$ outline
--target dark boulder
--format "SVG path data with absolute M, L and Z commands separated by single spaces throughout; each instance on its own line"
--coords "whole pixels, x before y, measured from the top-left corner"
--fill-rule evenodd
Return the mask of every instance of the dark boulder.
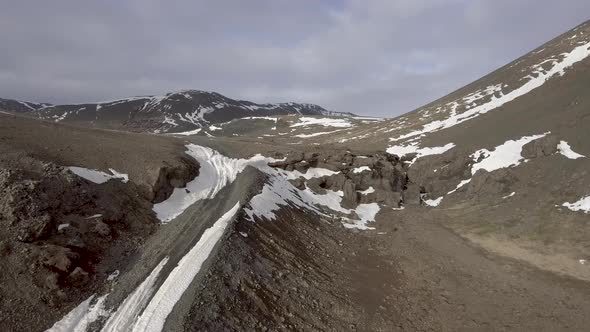
M 304 190 L 306 188 L 304 179 L 302 178 L 298 178 L 296 179 L 290 180 L 290 183 L 296 188 L 300 190 Z
M 413 206 L 415 206 L 420 205 L 421 201 L 420 197 L 421 191 L 421 189 L 419 185 L 415 184 L 409 184 L 406 189 L 403 193 L 403 201 L 404 205 Z
M 474 174 L 469 184 L 468 183 L 466 194 L 469 199 L 475 199 L 484 198 L 488 196 L 496 196 L 499 194 L 509 193 L 512 185 L 518 181 L 512 170 L 504 168 L 491 172 L 481 169 Z
M 524 145 L 522 149 L 521 154 L 524 158 L 529 159 L 552 155 L 557 152 L 557 146 L 560 140 L 554 135 L 548 135 L 530 142 Z
M 349 179 L 347 179 L 344 183 L 343 188 L 343 192 L 344 194 L 342 202 L 342 206 L 346 208 L 355 208 L 357 205 L 358 199 L 358 195 L 356 189 L 356 187 L 353 181 Z
M 74 262 L 78 259 L 79 255 L 74 252 L 71 249 L 54 245 L 48 244 L 38 248 L 39 254 L 39 262 L 43 265 L 53 270 L 55 270 L 59 273 L 66 273 L 70 271 L 72 267 Z

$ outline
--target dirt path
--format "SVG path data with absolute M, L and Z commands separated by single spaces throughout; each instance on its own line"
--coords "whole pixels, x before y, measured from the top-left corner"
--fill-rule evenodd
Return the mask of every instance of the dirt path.
M 568 330 L 577 331 L 586 330 L 590 322 L 590 288 L 586 282 L 563 277 L 531 267 L 523 263 L 490 254 L 478 248 L 441 226 L 436 214 L 408 210 L 401 211 L 384 210 L 377 224 L 377 231 L 365 234 L 381 259 L 398 263 L 403 277 L 396 304 L 402 318 L 398 325 L 402 330 L 473 331 L 557 331 Z M 383 270 L 375 270 L 373 274 L 381 275 L 391 273 Z

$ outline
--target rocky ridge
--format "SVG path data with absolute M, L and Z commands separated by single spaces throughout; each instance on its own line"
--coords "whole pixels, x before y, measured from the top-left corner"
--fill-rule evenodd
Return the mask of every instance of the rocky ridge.
M 412 155 L 401 157 L 384 152 L 380 153 L 357 155 L 350 152 L 314 153 L 291 152 L 286 154 L 286 160 L 269 164 L 269 166 L 283 169 L 287 171 L 297 171 L 304 174 L 313 168 L 326 169 L 337 173 L 330 175 L 306 179 L 302 176 L 290 182 L 299 189 L 304 189 L 306 186 L 318 194 L 324 194 L 326 190 L 343 191 L 343 206 L 347 208 L 354 208 L 359 204 L 375 202 L 389 207 L 398 208 L 404 205 L 414 206 L 423 204 L 428 194 L 425 187 L 414 182 L 408 175 Z

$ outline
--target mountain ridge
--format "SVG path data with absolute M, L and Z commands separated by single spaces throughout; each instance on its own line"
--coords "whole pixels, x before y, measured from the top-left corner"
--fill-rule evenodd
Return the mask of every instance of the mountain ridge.
M 250 101 L 233 99 L 217 93 L 199 90 L 181 90 L 160 95 L 131 97 L 92 103 L 84 103 L 55 105 L 8 99 L 0 99 L 0 108 L 10 112 L 21 113 L 48 121 L 89 125 L 93 127 L 157 133 L 171 133 L 188 131 L 245 117 L 260 116 L 293 115 L 327 116 L 334 117 L 355 117 L 354 113 L 330 111 L 318 105 L 307 103 L 286 102 L 282 103 L 255 103 Z

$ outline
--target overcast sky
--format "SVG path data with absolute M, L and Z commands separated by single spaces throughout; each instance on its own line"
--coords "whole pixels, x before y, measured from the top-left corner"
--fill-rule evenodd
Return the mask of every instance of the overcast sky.
M 216 91 L 229 97 L 262 102 L 296 101 L 316 103 L 332 110 L 384 116 L 392 116 L 404 113 L 444 95 L 476 79 L 590 18 L 590 0 L 243 0 L 175 1 L 138 0 L 104 0 L 100 1 L 60 0 L 16 1 L 0 0 L 0 97 L 56 103 L 101 101 L 129 96 L 158 94 L 181 89 L 195 89 Z

